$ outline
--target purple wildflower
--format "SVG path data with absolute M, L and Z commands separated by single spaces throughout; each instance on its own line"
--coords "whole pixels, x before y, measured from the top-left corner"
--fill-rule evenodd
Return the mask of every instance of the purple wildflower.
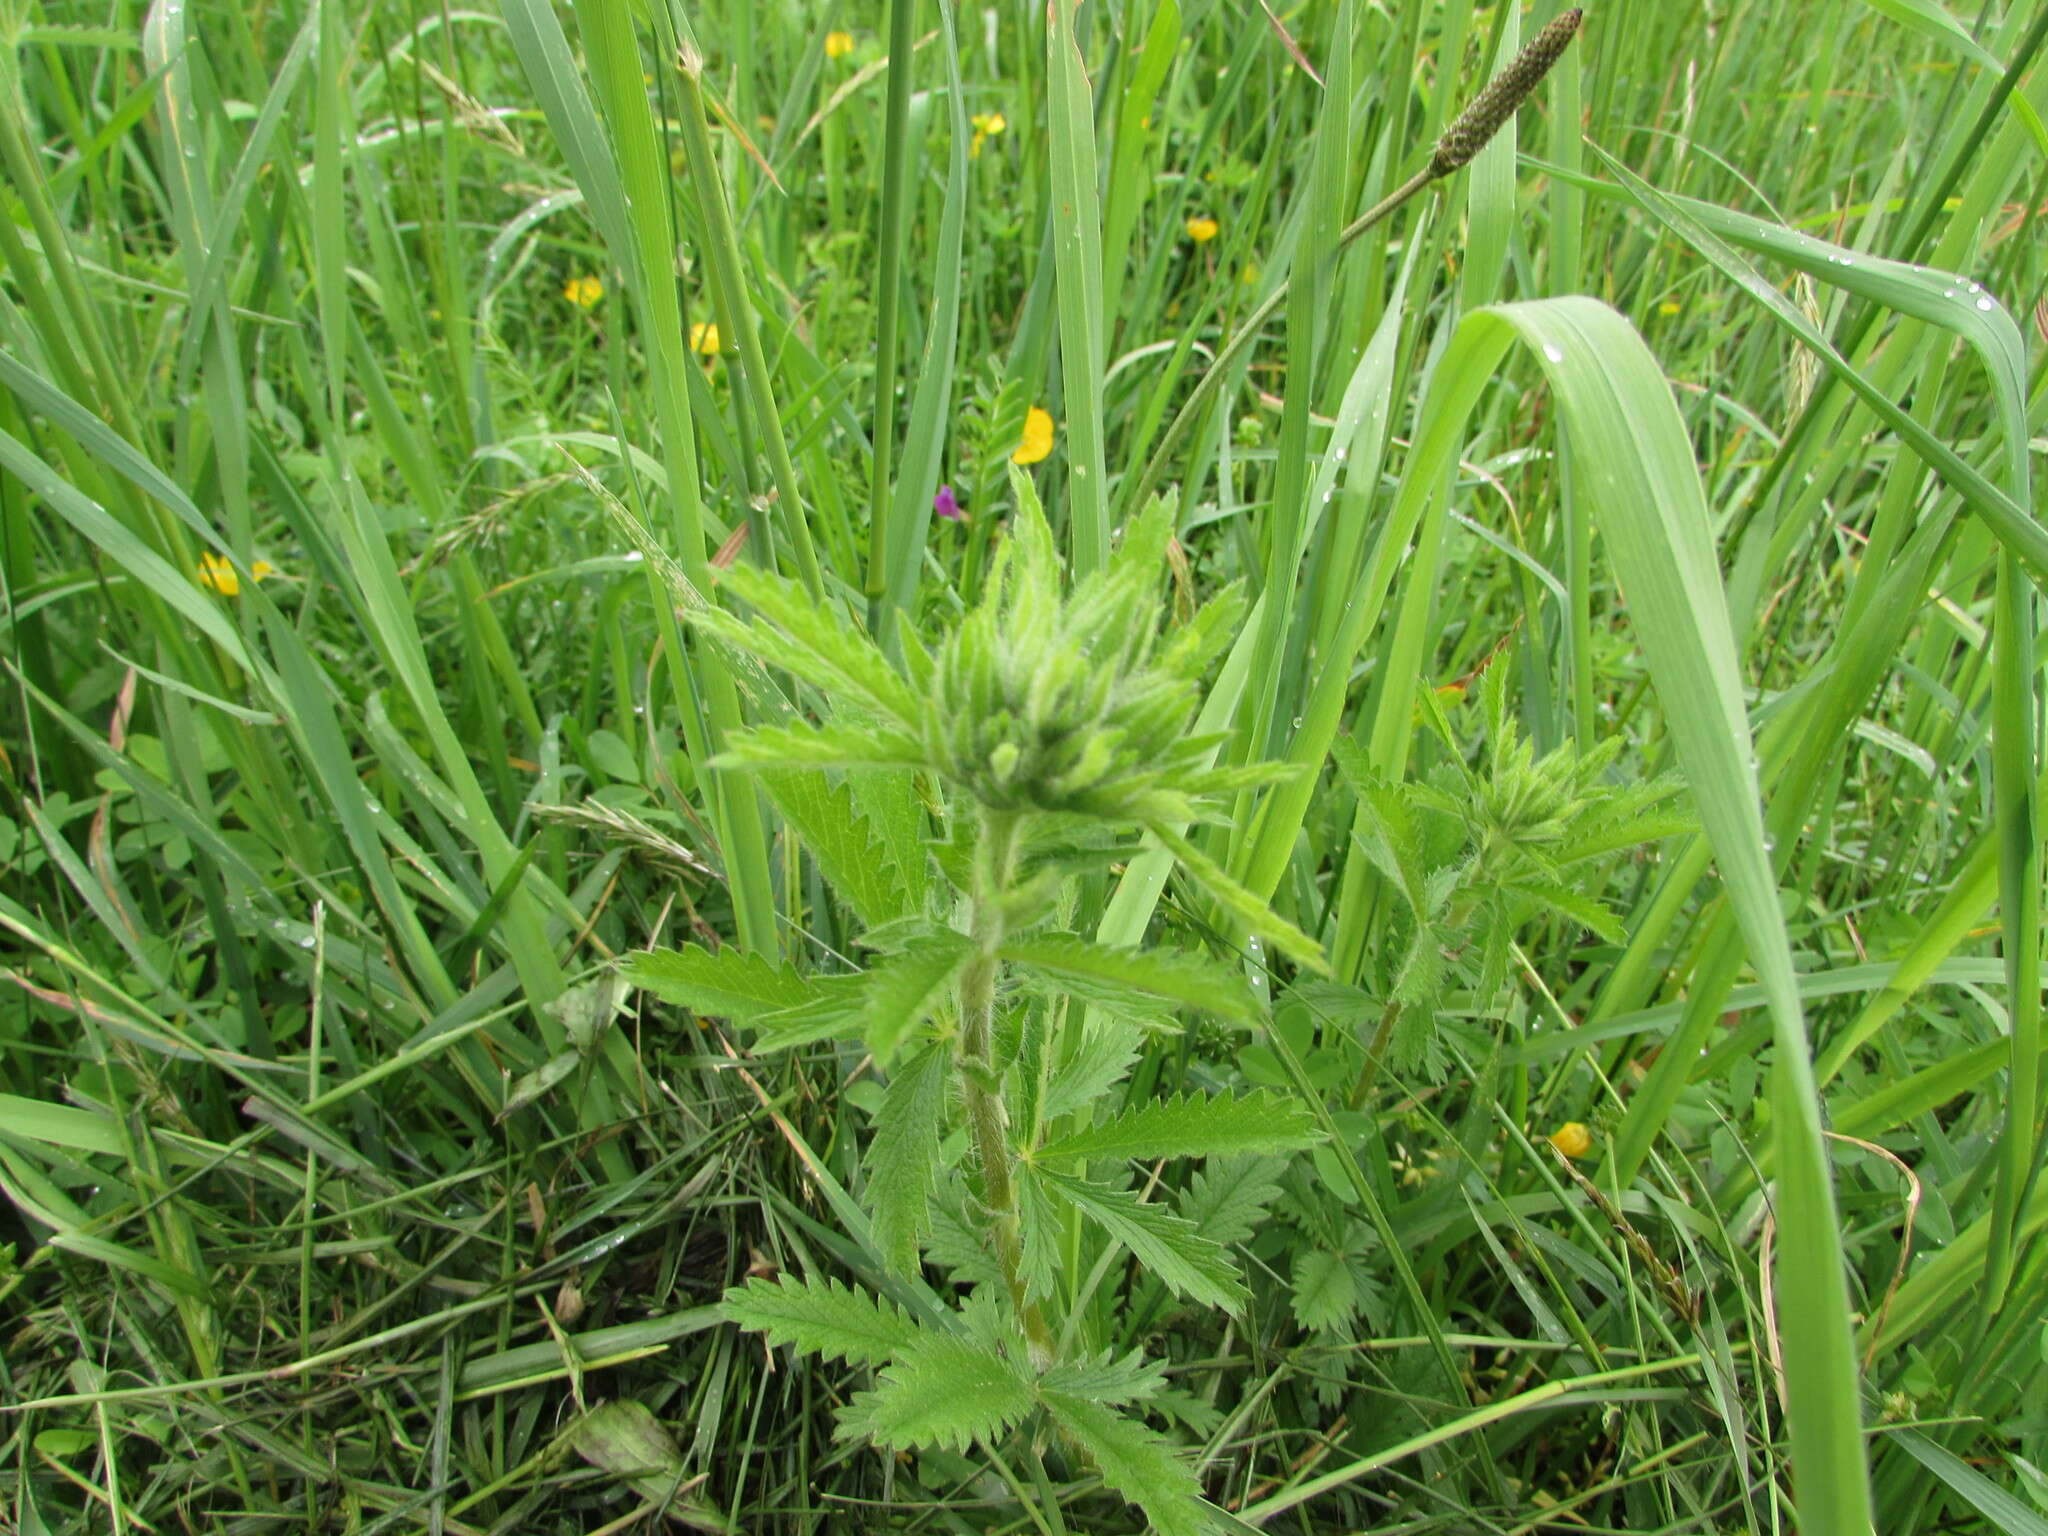
M 965 515 L 950 484 L 942 484 L 933 500 L 933 512 L 940 518 L 951 521 L 965 521 Z

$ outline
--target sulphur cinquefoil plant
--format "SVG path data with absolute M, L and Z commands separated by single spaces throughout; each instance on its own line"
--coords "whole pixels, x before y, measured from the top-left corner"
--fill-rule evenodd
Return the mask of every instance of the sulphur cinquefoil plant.
M 887 1449 L 990 1447 L 1025 1429 L 1024 1457 L 1075 1454 L 1165 1533 L 1208 1528 L 1194 1469 L 1143 1416 L 1164 1385 L 1162 1364 L 1107 1349 L 1091 1325 L 1101 1269 L 1121 1251 L 1186 1304 L 1237 1311 L 1246 1286 L 1203 1204 L 1131 1186 L 1131 1161 L 1288 1152 L 1314 1139 L 1302 1104 L 1265 1092 L 1158 1099 L 1096 1124 L 1091 1108 L 1129 1065 L 1134 1028 L 1167 1028 L 1184 1009 L 1255 1027 L 1262 1010 L 1240 972 L 1200 954 L 1110 947 L 1063 926 L 1077 883 L 1153 838 L 1173 851 L 1199 900 L 1312 969 L 1322 964 L 1314 943 L 1251 896 L 1183 835 L 1215 796 L 1276 777 L 1272 767 L 1211 767 L 1221 740 L 1193 733 L 1201 675 L 1242 614 L 1238 593 L 1227 592 L 1168 634 L 1160 586 L 1171 525 L 1163 503 L 1134 520 L 1110 563 L 1065 592 L 1053 539 L 1027 480 L 1012 476 L 1020 509 L 978 604 L 932 649 L 903 626 L 893 656 L 790 581 L 750 568 L 723 578 L 747 616 L 708 610 L 694 620 L 719 643 L 811 685 L 820 716 L 734 735 L 721 764 L 753 770 L 795 823 L 842 794 L 855 815 L 810 817 L 820 863 L 868 925 L 860 944 L 878 958 L 864 972 L 806 975 L 770 956 L 691 948 L 636 956 L 630 977 L 664 999 L 752 1026 L 757 1053 L 834 1037 L 858 1043 L 889 1082 L 865 1165 L 866 1244 L 896 1295 L 888 1300 L 817 1276 L 758 1279 L 726 1293 L 726 1314 L 771 1342 L 880 1370 L 841 1412 L 841 1432 Z M 918 784 L 939 835 L 920 839 L 877 775 Z M 922 1262 L 938 1249 L 969 1288 L 948 1298 L 924 1286 Z

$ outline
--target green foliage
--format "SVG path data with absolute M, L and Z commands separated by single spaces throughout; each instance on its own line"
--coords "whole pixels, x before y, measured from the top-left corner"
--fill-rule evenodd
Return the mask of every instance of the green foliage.
M 904 1310 L 829 1279 L 806 1279 L 784 1276 L 772 1281 L 755 1280 L 727 1292 L 722 1306 L 730 1317 L 776 1344 L 791 1344 L 806 1352 L 859 1364 L 877 1364 L 917 1346 L 925 1335 Z
M 1587 751 L 1568 741 L 1539 758 L 1508 710 L 1508 662 L 1496 659 L 1480 683 L 1485 737 L 1476 762 L 1469 762 L 1434 694 L 1423 692 L 1427 717 L 1451 754 L 1448 763 L 1426 780 L 1392 782 L 1379 775 L 1357 743 L 1340 737 L 1332 757 L 1360 803 L 1358 850 L 1384 878 L 1405 909 L 1384 981 L 1388 1009 L 1380 1040 L 1395 1071 L 1441 1078 L 1446 1066 L 1432 1021 L 1448 990 L 1462 983 L 1487 1007 L 1508 981 L 1510 944 L 1527 926 L 1549 917 L 1617 943 L 1623 936 L 1622 917 L 1597 897 L 1607 878 L 1598 861 L 1629 848 L 1694 829 L 1694 822 L 1663 807 L 1682 787 L 1672 777 L 1631 786 L 1610 782 L 1610 769 L 1621 744 L 1614 736 Z
M 1256 1025 L 1261 1005 L 1241 976 L 1193 953 L 1111 947 L 1055 926 L 1076 875 L 1099 869 L 1133 830 L 1149 830 L 1234 919 L 1320 965 L 1316 944 L 1252 896 L 1177 831 L 1211 797 L 1272 782 L 1266 769 L 1209 767 L 1216 741 L 1193 732 L 1201 677 L 1228 623 L 1195 618 L 1163 645 L 1159 578 L 1171 525 L 1163 501 L 1139 515 L 1106 565 L 1065 590 L 1052 535 L 1026 482 L 1013 480 L 1020 511 L 995 557 L 982 600 L 930 649 L 906 633 L 900 663 L 786 579 L 744 568 L 726 581 L 752 612 L 745 621 L 711 609 L 691 620 L 727 648 L 793 675 L 834 707 L 827 721 L 735 732 L 722 764 L 763 771 L 818 857 L 819 868 L 868 924 L 874 967 L 821 1000 L 773 965 L 687 951 L 632 961 L 664 998 L 706 1009 L 728 1001 L 771 1034 L 816 1038 L 835 1020 L 855 1024 L 868 1055 L 891 1075 L 866 1159 L 870 1242 L 883 1270 L 912 1277 L 921 1246 L 992 1279 L 1009 1321 L 987 1347 L 940 1335 L 893 1351 L 875 1386 L 853 1398 L 840 1429 L 888 1448 L 993 1443 L 1040 1406 L 1160 1529 L 1197 1528 L 1195 1482 L 1157 1434 L 1098 1405 L 1129 1403 L 1157 1389 L 1157 1374 L 1134 1355 L 1119 1365 L 1060 1353 L 1046 1310 L 1064 1300 L 1060 1233 L 1069 1210 L 1083 1217 L 1177 1296 L 1235 1312 L 1249 1294 L 1227 1249 L 1169 1206 L 1067 1170 L 1095 1160 L 1289 1153 L 1317 1139 L 1305 1107 L 1272 1094 L 1185 1096 L 1135 1106 L 1117 1120 L 1054 1132 L 1127 1071 L 1131 1047 L 1107 1028 L 1085 1036 L 1057 1074 L 1048 1069 L 1057 1010 L 1088 1004 L 1149 1021 L 1181 1006 Z M 821 769 L 914 767 L 939 789 L 938 816 L 951 835 L 933 861 L 953 892 L 952 911 L 931 916 L 907 907 L 926 862 L 901 839 L 881 846 Z M 727 1304 L 733 1320 L 806 1348 L 849 1354 L 846 1300 L 769 1312 L 751 1288 Z M 948 1166 L 941 1149 L 956 1126 L 974 1148 L 968 1168 Z
M 2048 1506 L 2040 1006 L 2040 351 L 2043 5 L 1600 7 L 1511 121 L 1480 81 L 1569 9 L 1407 0 L 1275 8 L 1277 29 L 1207 1 L 881 8 L 519 0 L 484 8 L 39 2 L 16 15 L 0 107 L 0 981 L 0 1480 L 22 1529 L 590 1529 L 654 1517 L 697 1529 L 1532 1529 L 2032 1530 Z M 1054 428 L 1043 460 L 1012 463 L 1029 412 Z

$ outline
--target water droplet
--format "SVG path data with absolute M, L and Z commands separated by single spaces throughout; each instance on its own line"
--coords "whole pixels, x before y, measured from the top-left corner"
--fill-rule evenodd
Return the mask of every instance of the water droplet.
M 309 934 L 299 938 L 298 943 L 298 947 L 309 950 L 315 947 L 315 939 Z
M 1976 302 L 1976 306 L 1980 311 L 1989 312 L 1995 308 L 1994 301 L 1987 297 L 1979 297 Z
M 626 563 L 637 563 L 645 559 L 642 551 L 636 549 L 628 552 L 623 557 Z
M 1546 342 L 1543 346 L 1543 352 L 1546 358 L 1554 363 L 1562 363 L 1564 359 L 1563 351 L 1553 343 Z
M 1298 715 L 1292 718 L 1292 728 L 1298 731 L 1303 727 L 1304 721 L 1304 717 Z

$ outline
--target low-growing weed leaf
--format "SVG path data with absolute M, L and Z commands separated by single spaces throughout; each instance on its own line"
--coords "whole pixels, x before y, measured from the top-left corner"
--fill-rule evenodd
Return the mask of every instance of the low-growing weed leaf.
M 832 1280 L 798 1279 L 786 1274 L 773 1280 L 755 1279 L 726 1291 L 721 1307 L 727 1317 L 744 1329 L 765 1334 L 771 1344 L 792 1344 L 801 1351 L 856 1364 L 879 1364 L 918 1344 L 927 1335 L 903 1308 Z
M 908 881 L 894 856 L 874 833 L 846 782 L 834 782 L 822 769 L 760 771 L 758 776 L 769 797 L 811 853 L 825 877 L 865 926 L 873 927 L 913 914 Z
M 1093 1104 L 1102 1095 L 1124 1079 L 1139 1054 L 1141 1036 L 1124 1029 L 1099 1028 L 1085 1038 L 1076 1053 L 1053 1074 L 1045 1094 L 1041 1117 L 1047 1123 Z
M 1040 1167 L 1037 1176 L 1130 1250 L 1136 1259 L 1179 1296 L 1235 1312 L 1247 1296 L 1232 1262 L 1222 1247 L 1200 1234 L 1193 1224 L 1161 1206 L 1143 1203 L 1135 1194 Z
M 856 1394 L 839 1418 L 841 1437 L 861 1436 L 886 1449 L 911 1449 L 935 1444 L 965 1452 L 975 1440 L 993 1441 L 1029 1413 L 1036 1403 L 1030 1383 L 1005 1358 L 969 1340 L 934 1335 L 901 1352 L 882 1372 L 876 1388 Z
M 889 769 L 914 769 L 924 767 L 925 755 L 915 739 L 903 733 L 848 725 L 761 726 L 731 733 L 714 767 L 785 769 L 802 768 Z
M 1117 949 L 1071 933 L 1049 932 L 1007 942 L 1001 952 L 1004 960 L 1067 984 L 1088 1002 L 1100 1002 L 1094 991 L 1132 991 L 1145 1000 L 1166 1000 L 1246 1023 L 1258 1022 L 1261 1012 L 1257 1000 L 1242 976 L 1200 955 L 1157 950 Z
M 1143 1509 L 1148 1530 L 1160 1536 L 1204 1536 L 1214 1528 L 1192 1464 L 1162 1435 L 1140 1422 L 1077 1396 L 1046 1389 L 1040 1396 L 1054 1420 L 1096 1468 L 1106 1485 Z
M 815 995 L 794 1007 L 761 1014 L 752 1021 L 758 1033 L 750 1048 L 756 1056 L 783 1050 L 825 1039 L 857 1035 L 873 972 L 852 972 L 807 978 Z
M 1018 1220 L 1021 1252 L 1020 1273 L 1028 1297 L 1034 1301 L 1042 1301 L 1053 1296 L 1059 1272 L 1059 1243 L 1063 1230 L 1056 1208 L 1028 1164 L 1017 1169 Z
M 1305 1107 L 1292 1097 L 1256 1090 L 1241 1096 L 1180 1096 L 1136 1106 L 1111 1122 L 1081 1130 L 1044 1147 L 1039 1155 L 1045 1158 L 1160 1158 L 1282 1153 L 1302 1149 L 1320 1138 Z
M 928 1017 L 973 953 L 973 941 L 954 930 L 937 930 L 882 961 L 871 974 L 862 1016 L 863 1036 L 877 1062 L 886 1065 L 904 1040 Z
M 1041 1389 L 1104 1404 L 1116 1405 L 1153 1398 L 1160 1390 L 1165 1380 L 1165 1362 L 1145 1360 L 1136 1349 L 1119 1359 L 1109 1349 L 1092 1358 L 1058 1362 L 1046 1370 L 1040 1378 Z
M 1317 1250 L 1298 1250 L 1293 1263 L 1290 1301 L 1297 1321 L 1303 1329 L 1345 1334 L 1358 1313 L 1359 1300 L 1349 1265 L 1341 1253 Z
M 1223 1245 L 1245 1242 L 1256 1232 L 1268 1208 L 1280 1193 L 1280 1177 L 1286 1165 L 1282 1159 L 1270 1157 L 1213 1159 L 1192 1174 L 1179 1203 L 1181 1213 L 1202 1236 Z
M 635 952 L 622 961 L 619 972 L 629 984 L 651 992 L 663 1001 L 698 1013 L 749 1023 L 760 1015 L 794 1007 L 813 999 L 816 989 L 792 968 L 730 947 L 713 952 L 695 944 L 676 949 Z
M 929 1227 L 929 1201 L 938 1177 L 939 1150 L 945 1111 L 948 1055 L 943 1046 L 929 1045 L 903 1062 L 891 1079 L 867 1159 L 869 1171 L 868 1198 L 873 1217 L 873 1238 L 885 1264 L 898 1275 L 914 1275 L 918 1262 L 918 1243 Z
M 1296 962 L 1319 975 L 1329 975 L 1329 965 L 1315 940 L 1278 914 L 1172 826 L 1157 820 L 1148 823 L 1148 830 L 1170 850 L 1192 880 L 1236 924 L 1249 933 L 1264 939 Z

